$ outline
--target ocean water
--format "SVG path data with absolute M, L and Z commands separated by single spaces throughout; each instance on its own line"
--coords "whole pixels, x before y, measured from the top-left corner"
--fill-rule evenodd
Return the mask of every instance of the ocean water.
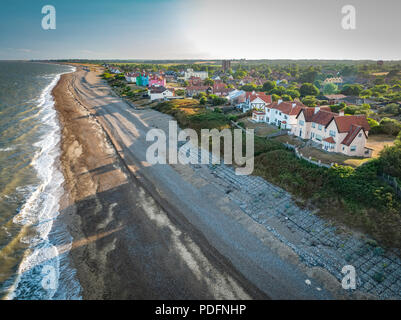
M 0 299 L 80 299 L 80 287 L 68 257 L 68 253 L 72 239 L 61 222 L 57 218 L 59 214 L 59 201 L 62 194 L 64 180 L 59 164 L 61 132 L 51 92 L 62 74 L 74 71 L 73 67 L 50 64 L 26 62 L 0 62 Z

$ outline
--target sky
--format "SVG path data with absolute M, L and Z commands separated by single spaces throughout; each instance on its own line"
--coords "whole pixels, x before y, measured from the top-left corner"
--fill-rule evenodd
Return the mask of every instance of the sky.
M 0 39 L 0 60 L 29 59 L 240 59 L 348 59 L 401 60 L 401 0 L 208 0 L 60 0 L 1 0 Z M 53 5 L 56 10 L 56 30 L 46 30 L 42 29 L 42 8 L 46 5 Z M 341 23 L 344 15 L 341 11 L 344 5 L 353 5 L 355 9 L 356 24 L 353 30 L 344 30 Z

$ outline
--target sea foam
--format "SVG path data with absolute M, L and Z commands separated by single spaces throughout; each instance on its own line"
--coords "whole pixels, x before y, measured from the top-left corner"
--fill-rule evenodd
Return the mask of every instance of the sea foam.
M 59 214 L 59 202 L 64 191 L 63 186 L 64 178 L 59 165 L 61 133 L 53 98 L 52 91 L 62 74 L 52 75 L 53 80 L 42 92 L 37 102 L 39 110 L 38 116 L 42 124 L 43 133 L 40 139 L 34 146 L 37 150 L 30 165 L 36 170 L 40 183 L 32 192 L 18 214 L 14 217 L 13 222 L 24 227 L 34 227 L 35 235 L 22 237 L 21 241 L 29 245 L 29 249 L 25 252 L 24 257 L 19 266 L 16 279 L 9 290 L 8 299 L 79 299 L 80 287 L 75 277 L 75 270 L 69 267 L 68 254 L 72 241 L 71 237 L 65 229 L 61 229 L 59 225 L 54 230 L 54 225 Z M 68 283 L 62 282 L 68 278 Z M 75 71 L 73 68 L 67 73 Z

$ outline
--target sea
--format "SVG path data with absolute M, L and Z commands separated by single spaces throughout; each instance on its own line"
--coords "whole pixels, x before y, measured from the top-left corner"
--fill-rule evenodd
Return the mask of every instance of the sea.
M 16 61 L 0 61 L 0 299 L 38 300 L 45 299 L 80 299 L 81 289 L 68 255 L 73 240 L 59 217 L 61 215 L 59 202 L 62 195 L 64 178 L 60 168 L 60 153 L 61 131 L 51 92 L 63 73 L 74 72 L 74 67 L 54 64 Z

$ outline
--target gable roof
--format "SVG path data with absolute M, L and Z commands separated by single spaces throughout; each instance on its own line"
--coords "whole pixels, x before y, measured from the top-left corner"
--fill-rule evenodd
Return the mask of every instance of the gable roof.
M 252 91 L 254 92 L 246 92 L 246 99 L 249 99 L 250 102 L 254 101 L 255 99 L 259 98 L 264 101 L 264 102 L 269 104 L 272 103 L 272 99 L 271 95 L 267 95 L 263 92 L 256 92 Z
M 301 109 L 296 117 L 297 119 L 302 111 L 304 113 L 305 121 L 308 122 L 312 122 L 312 119 L 315 114 L 316 109 L 313 107 L 306 107 L 305 105 L 305 108 Z M 329 106 L 320 106 L 318 110 L 330 112 L 331 110 Z
M 302 109 L 306 108 L 307 107 L 300 102 L 294 101 L 295 102 L 290 101 L 288 102 L 283 102 L 279 103 L 275 102 L 270 105 L 269 108 L 273 108 L 278 110 L 285 114 L 290 115 L 298 115 Z
M 337 114 L 330 111 L 323 110 L 319 110 L 319 111 L 313 114 L 311 118 L 311 122 L 313 122 L 317 123 L 321 125 L 327 126 L 331 121 Z
M 352 124 L 350 129 L 347 135 L 343 140 L 341 143 L 342 144 L 349 146 L 361 130 L 363 129 L 362 126 Z M 366 134 L 365 135 L 366 137 Z
M 362 127 L 365 131 L 369 131 L 370 127 L 365 115 L 354 115 L 352 116 L 336 116 L 335 115 L 334 120 L 340 133 L 344 132 L 348 132 L 351 128 L 352 125 L 357 125 Z

